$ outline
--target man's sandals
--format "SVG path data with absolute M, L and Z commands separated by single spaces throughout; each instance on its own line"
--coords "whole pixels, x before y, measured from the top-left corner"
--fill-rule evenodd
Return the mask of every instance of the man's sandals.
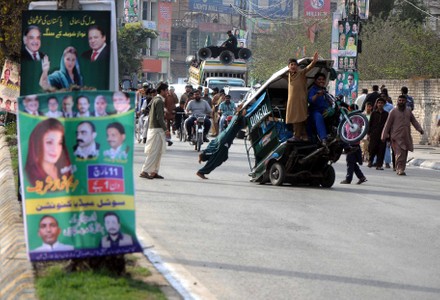
M 156 173 L 153 173 L 149 174 L 146 172 L 142 172 L 139 176 L 139 177 L 149 179 L 164 179 L 164 177 Z

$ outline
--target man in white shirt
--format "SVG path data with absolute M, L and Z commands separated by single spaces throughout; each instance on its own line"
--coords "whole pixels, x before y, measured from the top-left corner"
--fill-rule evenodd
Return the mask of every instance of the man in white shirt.
M 76 112 L 73 111 L 73 105 L 74 105 L 73 101 L 73 97 L 71 95 L 67 95 L 63 97 L 62 104 L 62 114 L 64 118 L 69 118 L 76 117 Z
M 49 111 L 45 114 L 47 117 L 56 118 L 62 117 L 62 112 L 58 110 L 59 105 L 58 101 L 56 97 L 49 97 L 47 101 Z
M 93 116 L 98 117 L 107 116 L 108 114 L 106 110 L 107 106 L 107 101 L 104 95 L 97 95 L 94 101 L 94 111 L 92 114 Z
M 25 108 L 25 112 L 32 115 L 38 116 L 42 116 L 44 114 L 43 113 L 39 111 L 39 101 L 37 95 L 29 95 L 24 98 L 23 103 Z
M 90 115 L 89 109 L 90 105 L 89 100 L 86 96 L 82 95 L 77 98 L 77 108 L 78 112 L 77 117 L 89 117 Z
M 130 99 L 128 94 L 120 91 L 115 91 L 117 92 L 114 92 L 112 97 L 113 103 L 113 105 L 117 114 L 128 112 L 130 108 Z
M 99 153 L 99 144 L 94 141 L 97 135 L 95 126 L 92 122 L 88 121 L 83 121 L 78 124 L 77 129 L 77 143 L 74 147 L 74 152 L 75 156 L 81 159 L 93 159 L 98 157 Z
M 41 252 L 64 251 L 70 251 L 74 250 L 74 247 L 70 245 L 66 245 L 58 242 L 58 237 L 62 230 L 59 228 L 58 221 L 53 217 L 49 215 L 44 215 L 40 220 L 39 225 L 38 234 L 43 241 L 43 244 L 39 247 L 31 251 L 34 252 Z
M 355 103 L 358 107 L 360 110 L 363 106 L 363 104 L 366 97 L 368 93 L 368 89 L 362 89 L 362 94 L 358 96 L 355 102 Z
M 110 149 L 104 151 L 104 157 L 113 160 L 126 160 L 128 156 L 129 147 L 123 145 L 126 137 L 124 128 L 122 124 L 118 122 L 113 122 L 108 125 L 106 130 L 107 132 L 107 141 L 110 146 Z
M 110 53 L 108 45 L 106 43 L 106 36 L 104 30 L 100 27 L 96 25 L 88 27 L 88 39 L 89 45 L 91 49 L 88 50 L 82 53 L 82 57 L 92 62 L 109 62 Z

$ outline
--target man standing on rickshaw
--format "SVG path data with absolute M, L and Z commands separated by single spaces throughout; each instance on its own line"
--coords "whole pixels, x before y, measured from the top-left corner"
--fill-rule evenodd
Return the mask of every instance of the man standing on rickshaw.
M 306 131 L 306 123 L 308 111 L 307 98 L 307 73 L 312 70 L 318 60 L 318 52 L 315 52 L 312 62 L 305 68 L 301 70 L 298 66 L 298 63 L 296 59 L 290 58 L 288 62 L 288 97 L 286 111 L 286 124 L 293 124 L 294 136 L 287 141 L 293 141 L 306 140 L 308 139 Z

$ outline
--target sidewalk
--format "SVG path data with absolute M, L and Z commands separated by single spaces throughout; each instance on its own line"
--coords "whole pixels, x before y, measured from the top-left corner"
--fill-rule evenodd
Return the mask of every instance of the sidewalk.
M 427 145 L 414 145 L 414 152 L 408 152 L 408 165 L 415 166 L 422 168 L 428 169 L 439 170 L 440 172 L 440 147 L 431 146 Z

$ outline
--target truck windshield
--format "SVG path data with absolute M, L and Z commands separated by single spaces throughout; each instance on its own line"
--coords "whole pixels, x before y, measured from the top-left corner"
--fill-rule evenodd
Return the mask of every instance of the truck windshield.
M 241 87 L 245 87 L 245 83 L 244 80 L 240 79 L 227 79 L 223 80 L 209 80 L 208 85 L 209 88 L 212 89 L 216 87 L 220 90 L 221 89 L 222 89 L 226 86 L 232 86 Z

